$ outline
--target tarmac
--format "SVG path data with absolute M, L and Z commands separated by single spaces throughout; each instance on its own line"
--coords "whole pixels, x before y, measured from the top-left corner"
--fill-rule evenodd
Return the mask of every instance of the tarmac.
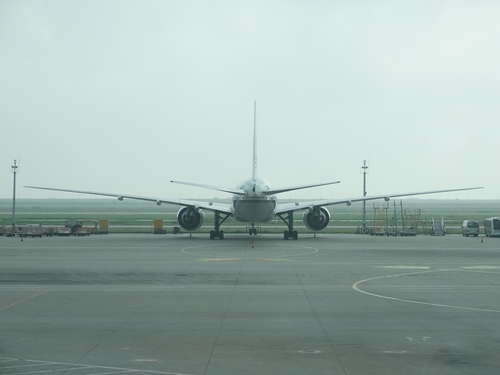
M 300 232 L 298 241 L 284 241 L 281 235 L 248 235 L 227 233 L 224 240 L 209 240 L 207 234 L 177 235 L 116 234 L 86 237 L 44 238 L 0 238 L 0 375 L 37 374 L 232 374 L 384 374 L 500 374 L 500 239 L 457 235 L 404 237 L 372 237 L 365 235 L 316 235 Z

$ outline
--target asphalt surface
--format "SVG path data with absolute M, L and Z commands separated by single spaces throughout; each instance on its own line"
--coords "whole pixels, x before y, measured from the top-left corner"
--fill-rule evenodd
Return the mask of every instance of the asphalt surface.
M 38 239 L 0 238 L 0 374 L 243 374 L 500 374 L 500 239 L 464 237 L 460 236 L 374 237 L 359 235 L 323 235 L 301 234 L 298 241 L 284 241 L 280 235 L 226 235 L 226 239 L 210 241 L 205 233 L 191 237 L 180 235 L 117 235 Z

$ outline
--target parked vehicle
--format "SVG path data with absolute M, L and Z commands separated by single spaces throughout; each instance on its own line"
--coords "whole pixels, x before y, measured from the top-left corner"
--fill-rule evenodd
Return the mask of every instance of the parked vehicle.
M 492 218 L 487 218 L 483 221 L 484 231 L 486 236 L 491 237 L 500 237 L 500 219 L 497 217 L 490 217 Z
M 9 237 L 15 237 L 16 235 L 20 237 L 24 237 L 23 228 L 19 226 L 5 226 L 4 229 L 4 236 Z
M 479 234 L 480 229 L 479 222 L 475 220 L 465 220 L 462 225 L 461 230 L 462 228 L 462 235 L 465 236 L 473 236 L 477 237 Z
M 43 234 L 43 232 L 41 224 L 31 224 L 24 226 L 23 231 L 24 238 L 25 237 L 33 237 L 31 238 L 37 237 L 41 238 Z

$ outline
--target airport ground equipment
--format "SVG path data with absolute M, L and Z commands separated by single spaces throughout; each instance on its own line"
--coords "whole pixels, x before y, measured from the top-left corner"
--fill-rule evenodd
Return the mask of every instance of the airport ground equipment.
M 24 237 L 33 237 L 31 238 L 37 237 L 41 238 L 43 234 L 42 224 L 30 224 L 24 226 L 22 231 Z
M 57 235 L 57 228 L 53 227 L 43 227 L 43 234 L 47 237 L 51 237 L 55 235 Z
M 388 217 L 387 213 L 388 209 L 388 202 L 383 202 L 383 206 L 381 208 L 378 202 L 373 202 L 374 216 L 373 228 L 370 232 L 370 235 L 383 236 L 388 234 Z
M 420 217 L 421 213 L 420 209 L 413 209 L 415 210 L 408 209 L 404 209 L 404 225 L 400 232 L 400 236 L 415 236 L 418 234 L 418 230 L 420 226 Z
M 109 219 L 100 219 L 99 222 L 99 231 L 96 233 L 101 234 L 108 234 L 109 232 Z
M 13 237 L 17 236 L 22 237 L 23 235 L 23 228 L 19 226 L 5 226 L 4 228 L 3 235 L 7 237 Z
M 71 234 L 81 236 L 85 235 L 89 235 L 92 233 L 98 234 L 97 225 L 97 220 L 77 220 L 69 219 L 65 221 L 65 227 L 70 228 L 70 230 Z M 93 224 L 93 230 L 84 226 L 85 223 L 89 223 Z
M 154 221 L 154 225 L 153 234 L 166 234 L 166 231 L 163 226 L 163 219 L 155 219 Z
M 55 232 L 57 235 L 58 236 L 70 236 L 71 234 L 71 228 L 64 226 L 60 227 L 57 227 Z
M 444 220 L 441 216 L 441 221 L 434 220 L 433 216 L 431 219 L 430 232 L 430 234 L 433 236 L 444 236 L 445 234 L 445 227 Z
M 496 217 L 490 217 L 492 218 L 488 218 L 484 219 L 483 223 L 485 235 L 488 237 L 500 237 L 500 218 Z

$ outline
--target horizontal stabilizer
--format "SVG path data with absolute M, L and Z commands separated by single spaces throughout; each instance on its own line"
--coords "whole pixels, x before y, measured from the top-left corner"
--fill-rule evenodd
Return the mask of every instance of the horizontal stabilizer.
M 225 192 L 238 195 L 244 195 L 245 191 L 241 189 L 233 188 L 227 188 L 208 185 L 193 183 L 187 182 L 175 181 L 172 180 L 169 182 L 173 183 L 191 186 L 209 189 L 219 191 Z
M 340 181 L 337 181 L 333 182 L 321 183 L 317 184 L 303 185 L 297 186 L 278 189 L 277 189 L 266 190 L 262 192 L 267 195 L 271 195 L 286 192 L 304 189 L 322 186 L 335 184 L 340 183 Z

